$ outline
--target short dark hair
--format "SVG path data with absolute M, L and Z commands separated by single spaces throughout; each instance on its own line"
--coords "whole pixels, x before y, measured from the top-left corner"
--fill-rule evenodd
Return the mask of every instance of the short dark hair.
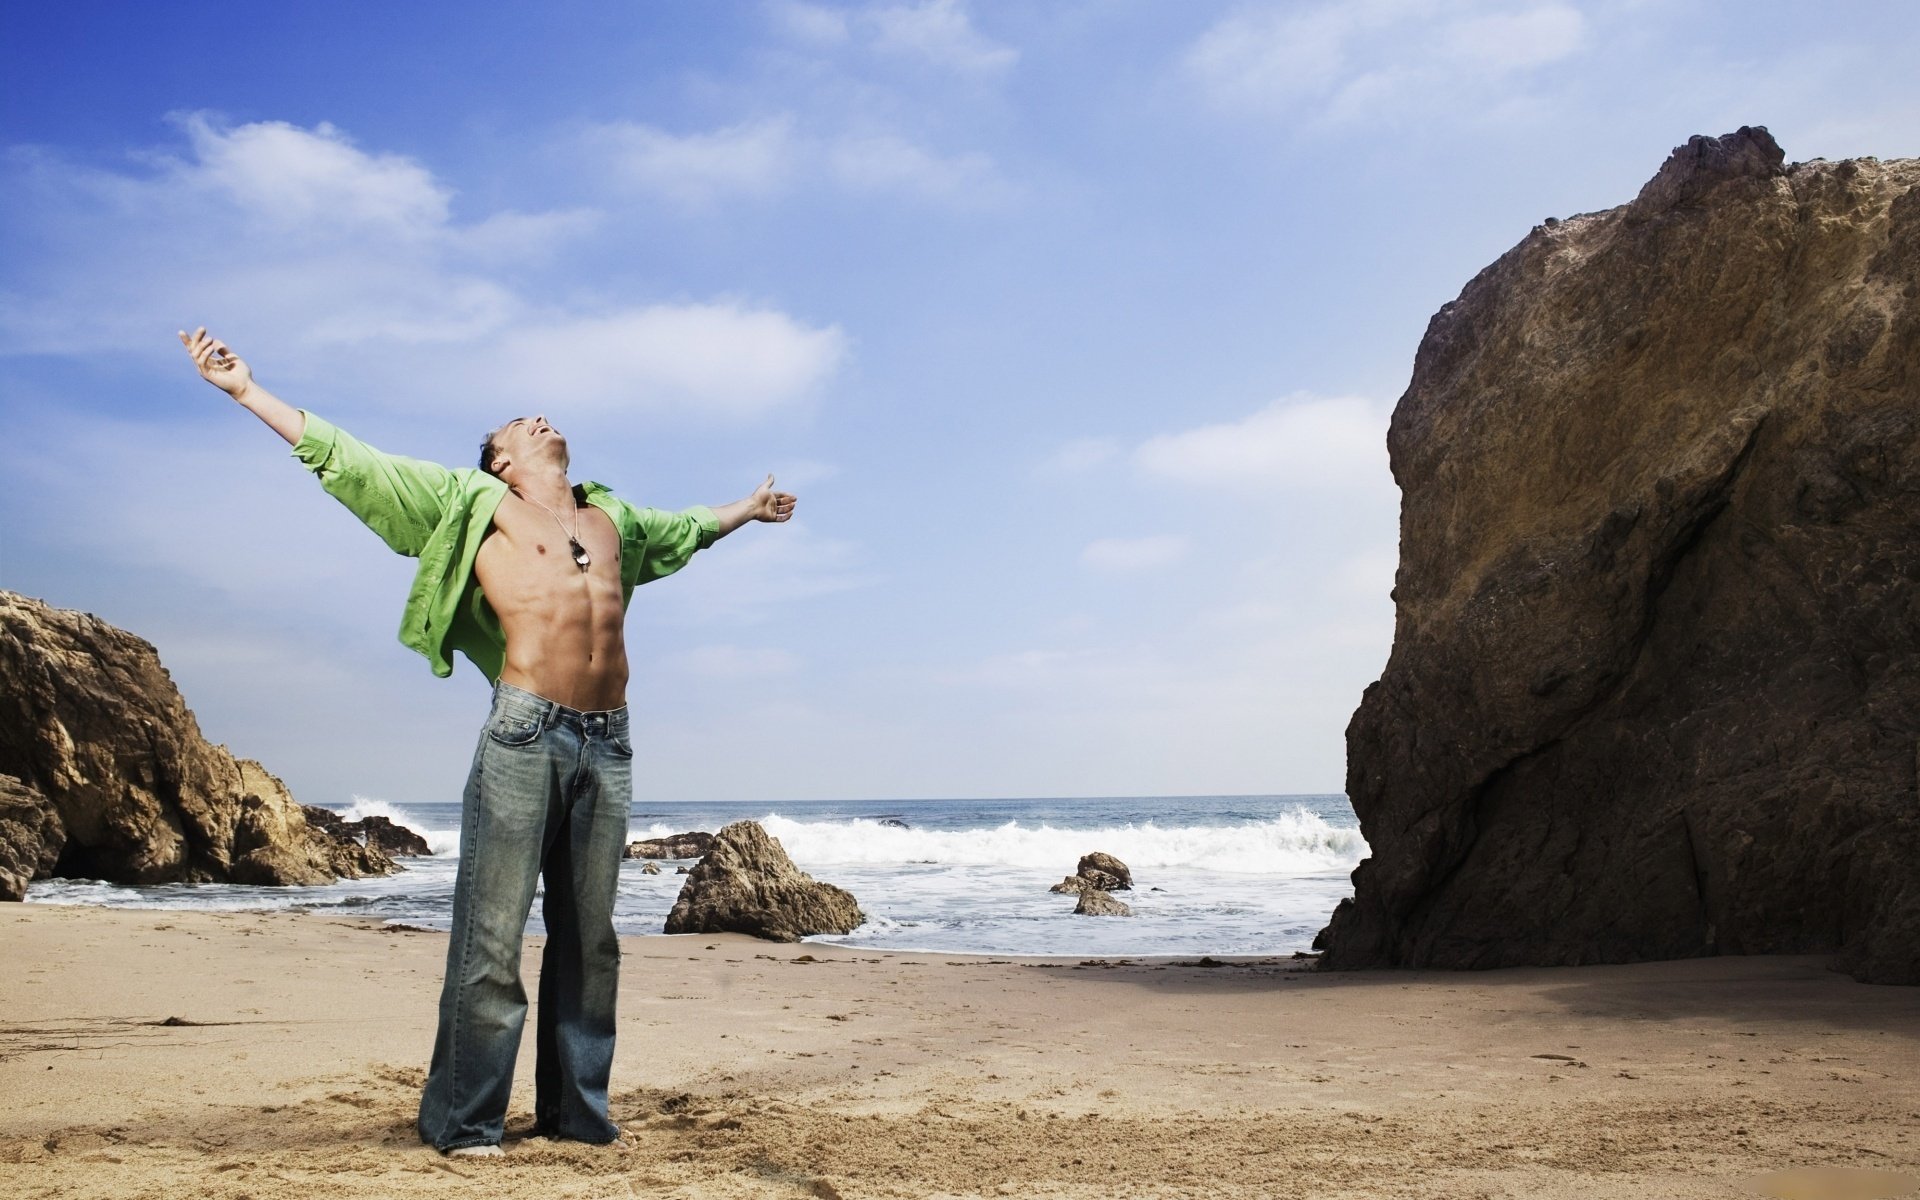
M 494 437 L 501 430 L 517 421 L 528 419 L 523 417 L 513 419 L 508 422 L 504 423 L 486 436 L 481 444 L 478 465 L 483 472 L 490 475 L 494 473 L 493 469 L 496 452 L 494 444 Z

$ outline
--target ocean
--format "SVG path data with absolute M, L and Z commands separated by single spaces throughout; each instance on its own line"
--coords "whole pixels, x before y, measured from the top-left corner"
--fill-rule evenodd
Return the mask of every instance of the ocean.
M 1279 955 L 1307 949 L 1339 900 L 1351 894 L 1349 873 L 1369 853 L 1350 805 L 1342 795 L 1235 796 L 861 802 L 810 801 L 773 804 L 637 803 L 629 821 L 632 840 L 719 827 L 737 819 L 758 819 L 805 872 L 852 892 L 870 919 L 852 934 L 810 940 L 877 949 L 996 955 Z M 402 861 L 406 869 L 385 877 L 296 889 L 218 884 L 134 886 L 79 880 L 41 880 L 29 888 L 29 902 L 166 908 L 334 912 L 444 930 L 449 924 L 459 841 L 459 803 L 397 803 L 360 797 L 344 812 L 351 820 L 379 813 L 424 834 L 436 855 Z M 1075 896 L 1049 893 L 1085 853 L 1098 850 L 1115 855 L 1132 869 L 1135 889 L 1119 896 L 1136 914 L 1129 919 L 1074 916 Z M 615 921 L 623 934 L 658 934 L 684 881 L 668 861 L 657 876 L 624 862 Z M 542 932 L 537 901 L 528 929 Z

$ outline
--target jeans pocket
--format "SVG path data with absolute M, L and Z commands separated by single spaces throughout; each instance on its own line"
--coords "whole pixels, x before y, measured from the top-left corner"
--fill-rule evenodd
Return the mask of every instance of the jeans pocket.
M 610 735 L 607 740 L 609 748 L 614 755 L 620 758 L 631 759 L 634 753 L 629 735 L 623 733 Z
M 506 746 L 525 746 L 535 741 L 541 732 L 542 723 L 539 719 L 509 710 L 491 718 L 486 728 L 489 738 L 499 744 Z

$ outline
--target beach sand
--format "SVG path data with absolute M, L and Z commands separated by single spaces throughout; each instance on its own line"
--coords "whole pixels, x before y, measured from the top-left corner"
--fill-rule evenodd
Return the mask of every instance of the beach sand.
M 627 1152 L 530 1139 L 531 1035 L 521 1059 L 505 1159 L 448 1160 L 417 1144 L 412 1117 L 430 1046 L 445 936 L 317 915 L 200 913 L 10 905 L 0 912 L 0 1195 L 25 1198 L 560 1197 L 1541 1197 L 1754 1195 L 1756 1176 L 1796 1168 L 1842 1168 L 1920 1178 L 1920 989 L 1856 984 L 1816 958 L 1732 958 L 1589 968 L 1318 974 L 1289 959 L 1049 961 L 874 953 L 718 935 L 626 939 L 613 1110 L 634 1146 Z M 1776 1195 L 1842 1194 L 1779 1182 Z M 529 939 L 530 992 L 539 941 Z

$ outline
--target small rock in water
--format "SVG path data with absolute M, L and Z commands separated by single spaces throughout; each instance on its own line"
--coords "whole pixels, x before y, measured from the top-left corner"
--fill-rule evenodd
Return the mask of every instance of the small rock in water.
M 642 873 L 650 875 L 658 875 L 662 873 L 660 865 L 657 862 L 647 861 L 641 869 Z
M 1116 857 L 1103 852 L 1096 851 L 1082 856 L 1076 868 L 1076 874 L 1093 881 L 1095 885 L 1106 891 L 1130 890 L 1133 885 L 1130 869 Z
M 1050 888 L 1051 892 L 1063 894 L 1083 894 L 1088 890 L 1107 892 L 1132 889 L 1133 884 L 1130 868 L 1112 855 L 1096 851 L 1080 857 L 1075 874 L 1067 876 L 1061 883 Z
M 699 831 L 690 831 L 656 839 L 635 841 L 629 844 L 623 854 L 623 858 L 678 860 L 701 858 L 707 853 L 712 843 L 714 835 Z
M 1080 892 L 1079 902 L 1074 911 L 1076 915 L 1117 916 L 1133 916 L 1130 907 L 1102 890 L 1089 887 Z

